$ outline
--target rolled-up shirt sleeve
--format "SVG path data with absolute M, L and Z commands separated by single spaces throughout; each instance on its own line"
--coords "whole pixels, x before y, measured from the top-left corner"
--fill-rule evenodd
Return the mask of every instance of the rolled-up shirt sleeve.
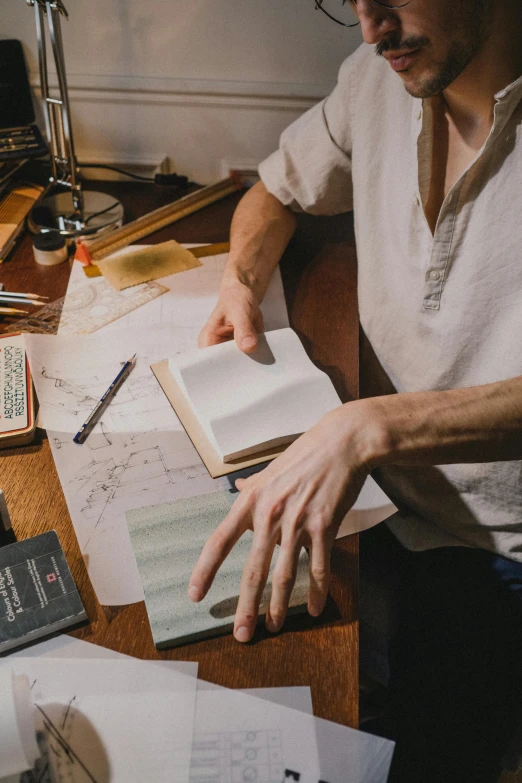
M 288 127 L 281 135 L 279 148 L 259 165 L 259 174 L 268 191 L 286 206 L 296 211 L 305 211 L 313 214 L 332 215 L 353 209 L 353 198 L 351 168 L 351 113 L 353 73 L 357 52 L 344 62 L 340 70 L 337 84 L 331 95 L 309 110 Z

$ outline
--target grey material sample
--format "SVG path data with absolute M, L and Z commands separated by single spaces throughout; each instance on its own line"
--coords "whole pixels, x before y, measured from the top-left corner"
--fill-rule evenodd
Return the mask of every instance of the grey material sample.
M 180 645 L 227 632 L 232 629 L 239 592 L 241 574 L 252 542 L 252 534 L 249 530 L 243 535 L 221 567 L 207 596 L 196 605 L 187 598 L 187 589 L 191 573 L 201 550 L 208 537 L 228 513 L 237 494 L 226 490 L 148 507 L 126 511 L 126 519 L 145 595 L 146 606 L 155 646 L 161 648 Z M 308 570 L 308 557 L 304 549 L 300 555 L 296 581 L 290 602 L 290 611 L 305 611 L 309 583 Z M 260 614 L 265 614 L 271 589 L 270 579 L 277 555 L 277 546 L 270 567 L 269 580 L 262 599 Z

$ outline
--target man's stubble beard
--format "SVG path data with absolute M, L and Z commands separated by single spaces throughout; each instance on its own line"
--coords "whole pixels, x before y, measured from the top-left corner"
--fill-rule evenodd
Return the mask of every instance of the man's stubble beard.
M 457 27 L 463 31 L 461 38 L 453 43 L 444 60 L 439 63 L 435 62 L 436 72 L 433 76 L 424 79 L 420 78 L 416 83 L 404 83 L 405 89 L 412 97 L 421 98 L 429 98 L 439 94 L 450 86 L 465 69 L 478 53 L 487 37 L 488 26 L 487 22 L 489 10 L 492 4 L 492 0 L 472 0 L 473 8 L 471 12 L 467 9 L 466 14 L 462 13 L 460 19 L 445 31 L 448 39 Z M 407 49 L 423 48 L 431 43 L 430 38 L 413 38 L 398 40 L 391 36 L 378 44 L 375 49 L 377 55 L 382 55 L 385 51 Z

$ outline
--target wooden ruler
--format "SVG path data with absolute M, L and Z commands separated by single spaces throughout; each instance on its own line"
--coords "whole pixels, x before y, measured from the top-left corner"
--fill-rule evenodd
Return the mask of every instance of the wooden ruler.
M 197 247 L 189 248 L 189 251 L 197 258 L 201 258 L 229 252 L 230 248 L 230 242 L 223 242 Z M 102 274 L 99 268 L 96 264 L 92 263 L 84 267 L 84 271 L 87 277 L 91 278 L 101 276 Z
M 100 260 L 144 237 L 213 203 L 243 187 L 237 177 L 233 176 L 213 185 L 205 187 L 178 200 L 153 211 L 113 231 L 106 235 L 90 241 L 77 241 L 76 257 L 85 266 L 86 271 L 93 260 Z

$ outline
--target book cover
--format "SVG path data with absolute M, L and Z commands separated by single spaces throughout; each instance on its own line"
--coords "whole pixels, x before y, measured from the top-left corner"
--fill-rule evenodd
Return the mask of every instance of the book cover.
M 23 333 L 14 333 L 0 336 L 0 448 L 8 448 L 29 443 L 33 440 L 35 429 L 34 402 L 30 370 L 24 344 Z
M 87 616 L 55 531 L 50 531 L 34 537 L 0 548 L 0 653 L 84 621 Z
M 247 531 L 236 544 L 220 568 L 206 597 L 197 604 L 190 601 L 186 594 L 191 572 L 208 537 L 227 514 L 237 494 L 224 489 L 209 494 L 127 511 L 126 519 L 144 591 L 146 606 L 154 642 L 158 649 L 182 645 L 232 631 L 239 592 L 241 575 L 252 541 L 252 531 Z M 307 552 L 302 550 L 298 562 L 296 580 L 289 602 L 289 614 L 306 611 L 309 582 Z M 265 613 L 270 600 L 272 575 L 278 550 L 276 546 L 260 608 L 260 616 Z

